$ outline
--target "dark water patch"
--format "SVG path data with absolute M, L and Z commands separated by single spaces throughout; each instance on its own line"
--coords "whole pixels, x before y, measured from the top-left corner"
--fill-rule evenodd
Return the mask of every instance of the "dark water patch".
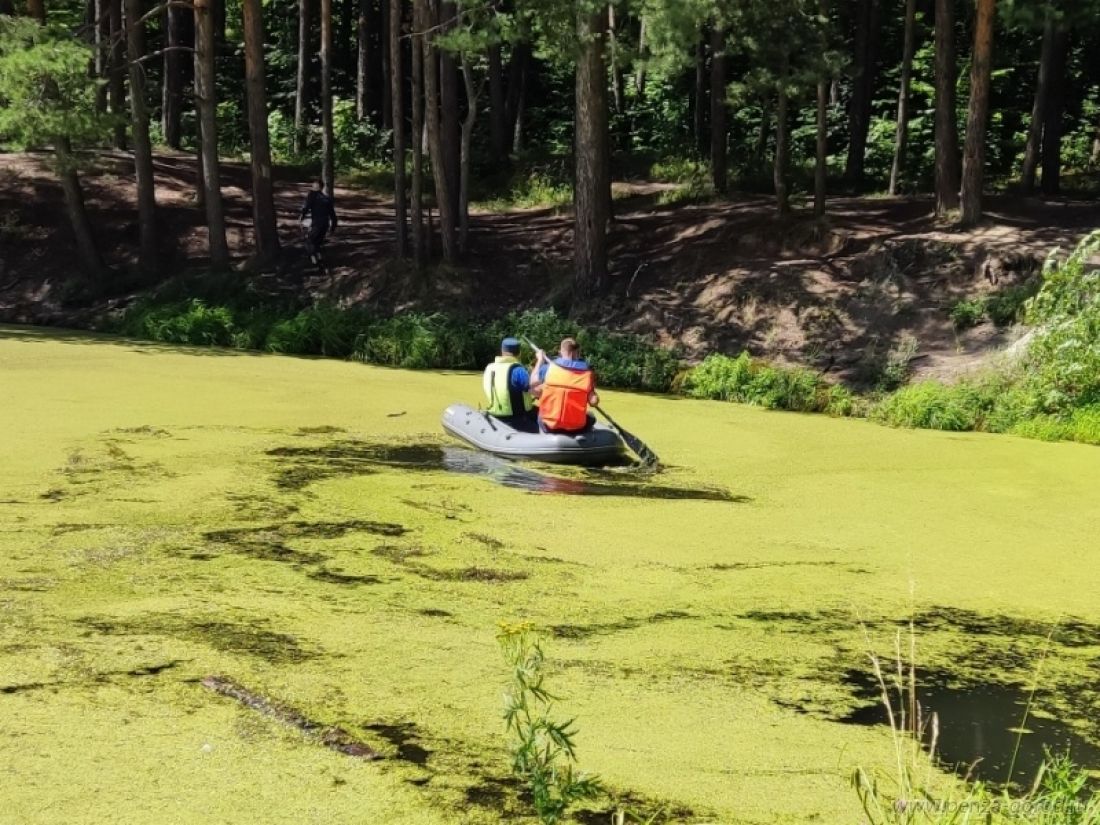
M 471 508 L 466 504 L 447 500 L 422 502 L 402 497 L 401 503 L 434 516 L 441 516 L 447 520 L 459 520 L 462 514 L 471 512 Z
M 784 632 L 803 632 L 812 636 L 844 632 L 854 630 L 861 623 L 851 613 L 837 609 L 829 609 L 818 611 L 754 610 L 738 614 L 737 618 L 748 621 L 765 624 L 773 627 L 778 626 Z M 731 625 L 723 625 L 721 629 L 737 629 Z M 792 625 L 795 627 L 781 627 L 784 625 Z M 864 620 L 862 624 L 872 624 Z
M 215 554 L 200 552 L 196 552 L 188 555 L 189 559 L 197 561 L 211 561 L 219 557 Z
M 775 561 L 720 563 L 709 565 L 706 569 L 718 571 L 734 571 L 773 568 L 802 567 L 837 567 L 841 565 L 839 561 L 819 560 L 809 561 Z
M 943 629 L 956 630 L 972 636 L 997 636 L 1016 639 L 1031 637 L 1036 640 L 1043 640 L 1049 636 L 1054 643 L 1069 648 L 1100 646 L 1100 624 L 1089 623 L 1072 617 L 1061 620 L 1057 624 L 1001 614 L 984 614 L 959 608 L 947 607 L 937 607 L 917 613 L 913 620 L 915 628 L 938 630 Z
M 302 437 L 316 435 L 327 435 L 345 433 L 345 429 L 340 427 L 324 425 L 319 426 L 305 427 L 300 427 L 294 434 Z
M 362 728 L 379 736 L 395 748 L 395 758 L 422 767 L 427 764 L 432 752 L 421 745 L 419 731 L 415 723 L 405 722 L 396 724 L 380 723 L 365 724 Z
M 54 682 L 50 683 L 42 682 L 26 683 L 0 686 L 0 694 L 7 695 L 13 695 L 22 693 L 36 691 L 48 687 L 56 687 L 66 684 L 62 682 Z
M 506 570 L 473 566 L 455 569 L 443 569 L 430 567 L 426 565 L 406 565 L 406 569 L 417 576 L 433 581 L 503 583 L 514 582 L 528 579 L 531 575 L 525 571 Z
M 689 807 L 675 802 L 658 800 L 631 792 L 613 793 L 614 803 L 609 807 L 594 809 L 585 809 L 574 811 L 571 815 L 574 820 L 582 825 L 605 825 L 614 821 L 613 816 L 619 809 L 629 813 L 625 821 L 643 823 L 647 825 L 663 825 L 696 821 L 718 821 L 711 816 L 701 817 L 700 813 Z
M 503 550 L 506 546 L 504 542 L 486 534 L 474 532 L 467 532 L 462 535 L 478 543 L 491 550 Z
M 514 804 L 508 805 L 521 796 L 525 790 L 522 784 L 516 778 L 483 777 L 477 784 L 469 786 L 464 790 L 464 797 L 468 804 L 493 810 L 505 816 L 510 815 L 515 816 Z
M 80 624 L 100 634 L 128 636 L 150 635 L 167 636 L 203 644 L 226 653 L 252 656 L 274 664 L 295 664 L 322 656 L 321 651 L 307 647 L 295 636 L 271 630 L 260 623 L 237 623 L 218 619 L 200 620 L 189 620 L 170 615 L 152 614 L 139 619 L 127 620 L 113 620 L 89 617 L 79 620 Z
M 65 498 L 70 494 L 66 491 L 59 488 L 50 488 L 50 489 L 40 494 L 39 498 L 43 500 L 54 502 L 59 502 Z
M 288 519 L 300 510 L 297 505 L 273 498 L 269 495 L 261 495 L 245 493 L 229 493 L 226 498 L 232 505 L 238 519 L 244 521 L 280 521 Z
M 326 583 L 347 586 L 374 585 L 383 583 L 382 579 L 374 575 L 350 575 L 322 568 L 308 573 L 309 578 Z
M 172 660 L 170 661 L 156 664 L 141 666 L 126 671 L 126 675 L 137 677 L 155 676 L 167 671 L 175 669 L 182 663 L 182 660 Z
M 209 541 L 227 546 L 237 553 L 261 560 L 282 562 L 300 566 L 320 564 L 328 559 L 326 555 L 316 552 L 303 551 L 290 547 L 286 542 L 293 539 L 333 539 L 357 533 L 395 537 L 403 535 L 408 530 L 400 524 L 362 520 L 350 520 L 337 522 L 312 522 L 296 521 L 257 527 L 234 528 L 204 532 L 204 537 Z
M 930 736 L 928 721 L 934 712 L 938 718 L 937 758 L 946 766 L 966 775 L 993 783 L 1029 787 L 1048 754 L 1069 756 L 1075 764 L 1087 767 L 1100 766 L 1100 745 L 1087 739 L 1061 720 L 1038 715 L 1034 707 L 1028 712 L 1030 690 L 1020 685 L 989 682 L 978 683 L 961 681 L 944 672 L 918 672 L 916 679 L 920 718 L 924 720 L 922 740 L 927 749 Z M 858 670 L 849 670 L 844 675 L 844 683 L 863 706 L 835 720 L 848 724 L 869 725 L 888 724 L 888 718 L 878 682 L 873 674 Z M 891 701 L 897 706 L 900 698 L 891 686 Z
M 626 473 L 567 477 L 551 475 L 478 451 L 436 444 L 382 444 L 346 439 L 315 447 L 284 447 L 268 450 L 267 456 L 281 460 L 275 483 L 285 489 L 303 489 L 315 480 L 344 475 L 366 475 L 378 472 L 380 468 L 414 471 L 436 472 L 441 471 L 485 477 L 503 486 L 528 492 L 566 495 L 630 497 L 669 500 L 690 500 L 738 503 L 750 502 L 751 498 L 716 487 L 684 487 L 661 485 L 652 482 L 652 474 L 631 475 Z
M 51 531 L 53 536 L 64 535 L 70 533 L 106 529 L 118 526 L 117 525 L 106 523 L 59 523 L 52 526 Z
M 594 623 L 582 625 L 570 624 L 555 625 L 548 628 L 555 638 L 574 640 L 579 640 L 601 635 L 632 630 L 648 624 L 656 624 L 665 622 L 697 618 L 692 614 L 677 610 L 656 613 L 646 617 L 625 617 L 619 621 L 600 623 Z
M 33 576 L 21 578 L 8 578 L 0 579 L 0 591 L 29 592 L 47 592 L 55 588 L 59 582 L 56 579 L 39 576 Z
M 438 618 L 449 617 L 453 617 L 452 613 L 446 610 L 435 608 L 425 608 L 417 611 L 419 614 L 428 617 Z
M 115 433 L 156 438 L 163 438 L 172 436 L 170 432 L 162 428 L 148 425 L 134 427 L 118 428 L 111 431 Z
M 374 547 L 370 552 L 374 555 L 397 564 L 405 564 L 409 559 L 426 557 L 431 554 L 430 551 L 415 545 L 408 545 L 408 546 L 388 544 L 384 544 Z
M 365 760 L 382 758 L 379 753 L 341 727 L 324 725 L 309 718 L 292 707 L 277 702 L 249 689 L 228 677 L 212 675 L 201 680 L 202 686 L 220 695 L 230 698 L 263 715 L 277 720 L 298 730 L 309 738 L 334 751 Z
M 153 677 L 178 668 L 185 660 L 170 660 L 170 661 L 140 666 L 129 669 L 97 672 L 80 680 L 61 680 L 46 682 L 34 682 L 0 686 L 0 695 L 13 695 L 50 688 L 56 690 L 66 688 L 78 688 L 109 683 L 120 677 L 140 678 Z

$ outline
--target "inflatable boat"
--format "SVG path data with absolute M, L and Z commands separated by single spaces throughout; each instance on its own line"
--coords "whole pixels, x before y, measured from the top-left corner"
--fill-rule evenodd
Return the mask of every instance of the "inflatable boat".
M 447 433 L 481 450 L 504 458 L 533 460 L 550 463 L 585 465 L 603 465 L 621 462 L 625 454 L 624 443 L 613 429 L 601 423 L 595 423 L 583 433 L 571 434 L 541 433 L 533 422 L 528 426 L 521 427 L 510 421 L 502 420 L 463 404 L 453 404 L 443 412 L 442 425 Z

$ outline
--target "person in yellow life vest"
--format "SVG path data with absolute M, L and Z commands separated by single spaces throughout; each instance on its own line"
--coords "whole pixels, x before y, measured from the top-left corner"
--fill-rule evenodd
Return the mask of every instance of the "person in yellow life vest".
M 531 393 L 538 401 L 538 421 L 542 432 L 575 433 L 587 430 L 594 422 L 594 418 L 588 414 L 588 407 L 598 405 L 599 397 L 595 390 L 595 376 L 587 362 L 583 360 L 578 346 L 574 338 L 565 338 L 561 343 L 558 357 L 550 360 L 542 350 L 537 353 L 538 360 L 530 383 Z
M 483 376 L 483 387 L 488 403 L 487 412 L 497 418 L 510 419 L 518 423 L 524 420 L 531 420 L 533 425 L 533 404 L 530 392 L 530 375 L 526 367 L 519 362 L 518 357 L 520 342 L 515 338 L 509 337 L 502 341 L 500 355 L 486 367 Z

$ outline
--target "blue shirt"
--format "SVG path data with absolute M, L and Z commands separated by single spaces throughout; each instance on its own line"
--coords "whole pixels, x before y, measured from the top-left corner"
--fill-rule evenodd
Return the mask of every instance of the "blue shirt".
M 509 385 L 512 390 L 523 392 L 528 392 L 530 388 L 530 376 L 527 368 L 522 365 L 517 365 L 510 371 L 509 380 Z
M 575 360 L 558 357 L 553 359 L 556 364 L 566 369 L 579 370 L 589 370 L 590 368 L 587 362 L 583 360 Z M 548 371 L 549 364 L 545 363 L 540 366 L 538 373 L 538 377 L 540 381 L 545 381 L 546 375 Z

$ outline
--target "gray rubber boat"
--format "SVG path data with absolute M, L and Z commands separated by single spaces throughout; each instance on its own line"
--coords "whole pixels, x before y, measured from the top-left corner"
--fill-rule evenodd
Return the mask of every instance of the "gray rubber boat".
M 604 424 L 596 423 L 586 432 L 574 435 L 542 433 L 533 427 L 529 430 L 519 429 L 509 423 L 463 404 L 453 404 L 445 410 L 442 417 L 443 429 L 451 435 L 479 449 L 497 456 L 513 459 L 524 459 L 552 463 L 583 465 L 603 465 L 621 462 L 625 454 L 625 446 L 616 432 Z

